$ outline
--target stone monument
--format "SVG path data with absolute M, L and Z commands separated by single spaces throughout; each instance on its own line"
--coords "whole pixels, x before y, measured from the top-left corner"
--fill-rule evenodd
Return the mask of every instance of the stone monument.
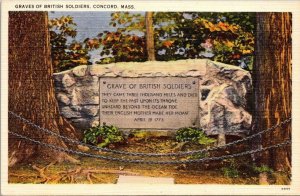
M 218 135 L 222 134 L 242 136 L 248 132 L 251 125 L 252 117 L 247 108 L 247 99 L 252 87 L 252 81 L 250 73 L 236 66 L 215 62 L 205 59 L 196 60 L 183 60 L 164 62 L 135 62 L 117 63 L 101 65 L 79 66 L 74 69 L 54 74 L 56 94 L 61 114 L 66 118 L 77 128 L 83 130 L 99 124 L 114 125 L 122 129 L 167 130 L 175 130 L 182 127 L 200 127 L 209 135 Z

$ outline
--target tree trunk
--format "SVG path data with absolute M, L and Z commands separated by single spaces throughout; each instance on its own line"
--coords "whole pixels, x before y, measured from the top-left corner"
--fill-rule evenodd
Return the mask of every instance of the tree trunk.
M 254 97 L 255 101 L 254 124 L 254 132 L 260 131 L 268 128 L 290 117 L 291 115 L 291 105 L 292 95 L 291 88 L 292 80 L 291 82 L 292 67 L 291 60 L 292 56 L 291 39 L 292 26 L 291 15 L 290 13 L 257 13 L 257 20 L 256 51 L 256 56 L 253 75 L 254 83 Z M 262 153 L 258 160 L 262 164 L 267 165 L 279 171 L 286 171 L 291 169 L 291 150 L 290 146 L 285 148 L 279 148 Z M 275 131 L 268 134 L 264 134 L 261 140 L 261 144 L 263 147 L 279 143 L 291 138 L 291 123 L 281 128 L 277 128 Z
M 27 119 L 40 126 L 51 130 L 55 132 L 74 139 L 78 138 L 74 128 L 64 119 L 60 116 L 57 103 L 54 92 L 54 85 L 52 77 L 53 71 L 50 56 L 50 49 L 47 12 L 9 12 L 9 110 Z M 9 166 L 12 166 L 21 161 L 32 160 L 36 157 L 42 157 L 48 160 L 55 160 L 60 161 L 67 160 L 72 161 L 77 161 L 65 153 L 51 150 L 51 149 L 33 144 L 28 141 L 22 140 L 9 134 Z M 43 142 L 67 148 L 67 145 L 59 138 L 49 135 L 38 129 L 26 124 L 10 115 L 8 123 L 9 130 Z
M 154 41 L 154 37 L 153 20 L 153 12 L 146 12 L 145 16 L 146 26 L 146 43 L 148 56 L 148 60 L 151 61 L 155 61 L 155 54 Z

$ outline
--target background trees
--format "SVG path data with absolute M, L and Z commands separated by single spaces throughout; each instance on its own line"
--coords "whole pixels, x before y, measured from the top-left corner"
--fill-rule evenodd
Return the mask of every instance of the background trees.
M 254 43 L 255 15 L 252 13 L 209 13 L 187 12 L 155 12 L 150 14 L 146 12 L 146 18 L 153 18 L 154 35 L 153 39 L 155 51 L 155 56 L 156 60 L 165 61 L 192 58 L 209 58 L 214 60 L 239 66 L 243 68 L 251 70 L 253 62 Z M 147 32 L 150 28 L 146 28 L 146 20 L 144 15 L 138 13 L 120 12 L 115 12 L 111 14 L 111 25 L 119 28 L 114 32 L 105 31 L 99 35 L 99 41 L 103 48 L 101 56 L 106 56 L 98 63 L 104 63 L 126 61 L 144 61 L 148 59 L 149 49 L 146 48 L 147 36 Z
M 54 66 L 62 70 L 83 64 L 90 64 L 89 50 L 100 48 L 100 58 L 97 63 L 104 63 L 134 61 L 139 62 L 149 60 L 165 61 L 182 59 L 207 58 L 214 60 L 239 66 L 245 69 L 252 70 L 254 49 L 255 13 L 210 13 L 188 12 L 148 12 L 144 13 L 130 12 L 112 12 L 109 24 L 117 30 L 111 31 L 104 31 L 99 33 L 98 37 L 88 38 L 81 42 L 75 42 L 69 45 L 65 42 L 76 35 L 75 24 L 70 16 L 63 17 L 50 20 L 51 34 L 52 56 L 54 60 Z
M 76 25 L 71 16 L 62 16 L 62 17 L 49 20 L 48 24 L 50 33 L 51 53 L 52 63 L 54 67 L 54 71 L 57 72 L 69 69 L 81 65 L 86 65 L 91 64 L 90 57 L 88 53 L 91 48 L 99 48 L 98 42 L 94 44 L 93 40 L 88 39 L 83 42 L 74 41 L 70 41 L 75 38 L 77 34 Z M 69 41 L 72 43 L 70 44 L 66 43 Z

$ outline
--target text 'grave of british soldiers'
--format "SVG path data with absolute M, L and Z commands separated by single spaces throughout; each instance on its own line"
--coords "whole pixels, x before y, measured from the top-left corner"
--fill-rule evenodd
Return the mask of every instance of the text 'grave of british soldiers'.
M 204 59 L 202 60 L 182 60 L 166 62 L 136 62 L 101 65 L 79 66 L 73 69 L 54 74 L 56 93 L 61 114 L 66 118 L 78 129 L 84 130 L 90 127 L 98 125 L 114 125 L 121 129 L 174 130 L 184 127 L 197 127 L 202 129 L 209 135 L 225 134 L 230 135 L 242 135 L 248 132 L 253 118 L 246 108 L 247 95 L 251 90 L 252 80 L 249 72 L 237 67 Z
M 199 102 L 198 98 L 199 94 L 198 79 L 196 78 L 156 77 L 158 78 L 100 78 L 100 124 L 113 124 L 121 128 L 146 128 L 177 129 L 184 126 L 199 126 L 199 111 L 198 113 Z

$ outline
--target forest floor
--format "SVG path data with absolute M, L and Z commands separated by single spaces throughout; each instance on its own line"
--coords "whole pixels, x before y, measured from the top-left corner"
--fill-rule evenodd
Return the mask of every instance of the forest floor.
M 174 178 L 175 184 L 259 184 L 258 174 L 252 171 L 249 162 L 249 157 L 219 161 L 220 162 L 214 162 L 191 164 L 163 165 L 155 165 L 128 163 L 110 161 L 88 157 L 81 157 L 73 155 L 73 157 L 81 161 L 79 164 L 65 163 L 51 163 L 39 160 L 29 164 L 24 162 L 9 169 L 9 183 L 48 183 L 52 184 L 63 183 L 74 183 L 113 184 L 117 183 L 119 175 L 161 177 L 165 177 Z M 197 149 L 199 146 L 188 144 L 182 145 L 174 142 L 174 140 L 166 138 L 151 138 L 146 140 L 141 140 L 131 141 L 125 145 L 115 147 L 115 149 L 134 152 L 174 152 L 174 149 L 180 146 L 180 150 L 184 151 Z M 269 180 L 270 184 L 278 184 L 274 177 L 275 174 L 271 174 Z M 89 151 L 89 153 L 105 155 L 110 155 L 107 153 Z M 179 160 L 186 160 L 194 157 L 184 157 Z M 177 157 L 171 157 L 167 160 L 177 160 Z M 288 184 L 287 180 L 283 180 L 282 184 Z M 157 158 L 154 160 L 166 160 L 163 158 Z M 221 153 L 230 153 L 226 150 Z M 238 149 L 244 149 L 241 145 Z M 208 156 L 216 156 L 214 153 Z M 134 159 L 139 157 L 130 157 Z

